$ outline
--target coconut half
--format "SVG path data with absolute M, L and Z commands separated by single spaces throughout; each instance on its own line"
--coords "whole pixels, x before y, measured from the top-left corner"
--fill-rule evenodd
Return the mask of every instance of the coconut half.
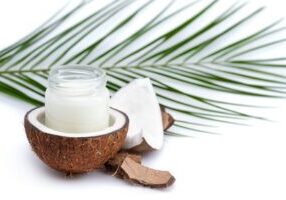
M 140 152 L 144 151 L 157 150 L 161 148 L 163 144 L 163 137 L 164 133 L 163 129 L 162 118 L 160 107 L 155 93 L 153 87 L 149 78 L 145 78 L 141 79 L 137 79 L 131 82 L 116 93 L 115 93 L 111 99 L 111 106 L 122 111 L 128 115 L 129 119 L 129 128 L 126 139 L 124 145 L 124 149 L 131 149 Z
M 40 107 L 32 110 L 27 113 L 25 117 L 25 129 L 28 140 L 33 150 L 43 162 L 52 168 L 67 173 L 80 173 L 92 171 L 101 167 L 120 150 L 124 142 L 128 129 L 128 125 L 129 121 L 127 115 L 115 109 L 110 109 L 110 126 L 106 129 L 101 131 L 86 133 L 64 133 L 48 128 L 44 123 L 44 107 Z

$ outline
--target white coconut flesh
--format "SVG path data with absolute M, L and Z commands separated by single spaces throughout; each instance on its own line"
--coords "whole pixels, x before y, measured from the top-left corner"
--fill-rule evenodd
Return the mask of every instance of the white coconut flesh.
M 57 131 L 46 126 L 44 122 L 45 113 L 45 109 L 44 107 L 40 107 L 40 108 L 35 109 L 28 115 L 28 119 L 31 124 L 42 132 L 47 133 L 54 135 L 66 137 L 71 137 L 76 138 L 100 136 L 108 134 L 120 129 L 125 125 L 127 119 L 126 118 L 123 113 L 114 109 L 110 109 L 110 123 L 109 127 L 103 130 L 94 132 L 80 133 L 68 133 Z
M 151 82 L 149 78 L 143 78 L 134 80 L 114 94 L 111 100 L 111 107 L 115 108 L 123 112 L 128 115 L 129 121 L 129 128 L 125 142 L 124 147 L 125 149 L 129 149 L 137 146 L 145 142 L 153 149 L 160 149 L 163 144 L 163 137 L 164 133 L 163 129 L 162 118 L 159 104 Z

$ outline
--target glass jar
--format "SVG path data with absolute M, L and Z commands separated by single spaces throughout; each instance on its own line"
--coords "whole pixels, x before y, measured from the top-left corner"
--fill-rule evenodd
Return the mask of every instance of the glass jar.
M 83 133 L 103 130 L 109 126 L 109 104 L 110 94 L 106 87 L 106 76 L 104 71 L 99 68 L 95 67 L 80 65 L 67 65 L 53 68 L 49 74 L 48 83 L 48 87 L 45 94 L 45 124 L 50 128 L 58 131 L 72 133 Z

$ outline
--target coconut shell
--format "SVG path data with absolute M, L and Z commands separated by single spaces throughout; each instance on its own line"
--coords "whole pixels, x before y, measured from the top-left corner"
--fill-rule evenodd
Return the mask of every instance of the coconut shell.
M 163 127 L 164 131 L 165 131 L 171 127 L 174 123 L 175 121 L 173 117 L 170 113 L 168 113 L 163 105 L 160 105 L 161 112 L 163 124 Z
M 55 135 L 45 132 L 43 132 L 33 125 L 28 119 L 29 114 L 35 109 L 33 109 L 26 114 L 24 124 L 27 138 L 33 150 L 41 160 L 53 169 L 66 173 L 80 173 L 89 172 L 102 167 L 112 156 L 113 158 L 121 148 L 124 142 L 128 129 L 128 123 L 129 121 L 127 115 L 123 114 L 126 120 L 123 126 L 117 130 L 101 136 L 87 137 L 68 137 Z
M 170 172 L 166 171 L 156 170 L 145 166 L 141 164 L 142 158 L 140 155 L 126 152 L 121 152 L 116 154 L 116 156 L 110 159 L 105 165 L 106 170 L 114 176 L 132 183 L 138 184 L 144 186 L 155 188 L 163 188 L 168 187 L 175 182 L 175 178 Z
M 138 184 L 144 186 L 154 188 L 165 188 L 170 186 L 175 182 L 175 178 L 170 172 L 166 171 L 156 170 L 142 165 L 134 160 L 130 156 L 126 156 L 116 172 L 118 177 L 119 177 L 132 183 Z
M 115 155 L 115 156 L 110 159 L 105 163 L 105 167 L 107 170 L 107 172 L 111 172 L 113 174 L 117 175 L 116 172 L 126 157 L 129 157 L 136 162 L 141 164 L 142 158 L 142 156 L 140 155 L 127 152 L 120 152 Z

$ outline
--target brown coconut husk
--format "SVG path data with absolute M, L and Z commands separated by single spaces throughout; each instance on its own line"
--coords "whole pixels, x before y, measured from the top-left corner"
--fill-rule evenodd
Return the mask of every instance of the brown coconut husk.
M 50 133 L 43 132 L 33 125 L 28 119 L 29 114 L 35 109 L 33 109 L 26 114 L 24 122 L 27 138 L 33 150 L 44 163 L 54 169 L 68 174 L 89 172 L 102 167 L 112 156 L 113 158 L 121 148 L 124 142 L 128 129 L 128 117 L 123 113 L 126 123 L 120 128 L 102 136 L 88 137 L 67 137 L 49 134 Z
M 130 157 L 126 157 L 122 163 L 120 167 L 121 170 L 120 170 L 126 180 L 129 180 L 130 182 L 153 188 L 164 188 L 168 187 L 174 183 L 176 178 L 169 173 L 171 172 L 152 169 L 148 167 L 142 165 L 136 162 L 132 159 Z
M 174 123 L 175 121 L 171 114 L 167 112 L 164 106 L 162 105 L 160 105 L 161 112 L 163 124 L 163 127 L 164 131 L 165 131 L 171 127 Z
M 175 178 L 170 172 L 152 169 L 141 164 L 142 158 L 140 155 L 133 153 L 141 153 L 150 151 L 154 150 L 146 141 L 143 137 L 143 142 L 140 144 L 128 150 L 128 152 L 119 153 L 113 158 L 106 163 L 106 168 L 116 176 L 122 179 L 129 181 L 129 182 L 149 187 L 154 188 L 165 188 L 171 186 L 175 182 Z M 173 124 L 175 120 L 166 110 L 164 106 L 160 105 L 163 123 L 163 127 L 164 131 L 170 128 Z
M 140 164 L 141 164 L 142 158 L 142 156 L 137 154 L 126 152 L 120 152 L 115 155 L 115 156 L 108 160 L 105 164 L 105 168 L 106 168 L 108 172 L 115 173 L 118 168 L 122 163 L 126 157 L 129 157 L 136 162 Z
M 127 181 L 133 183 L 153 188 L 165 188 L 171 185 L 175 182 L 175 178 L 170 172 L 152 169 L 141 164 L 141 156 L 133 154 L 127 153 L 118 153 L 115 157 L 108 161 L 105 165 L 107 170 L 117 177 Z

